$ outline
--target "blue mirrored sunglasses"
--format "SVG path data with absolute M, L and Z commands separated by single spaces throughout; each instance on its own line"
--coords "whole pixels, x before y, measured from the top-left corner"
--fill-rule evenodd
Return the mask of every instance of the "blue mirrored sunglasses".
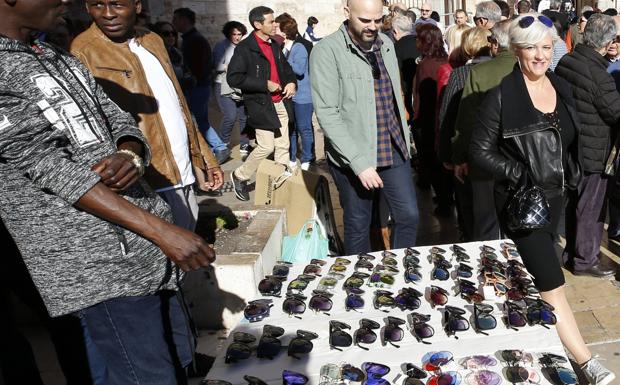
M 533 23 L 536 20 L 534 16 L 526 16 L 519 20 L 518 25 L 522 28 L 524 29 L 530 27 Z M 540 15 L 536 18 L 543 24 L 549 28 L 553 27 L 553 21 L 549 18 L 548 17 L 543 15 Z

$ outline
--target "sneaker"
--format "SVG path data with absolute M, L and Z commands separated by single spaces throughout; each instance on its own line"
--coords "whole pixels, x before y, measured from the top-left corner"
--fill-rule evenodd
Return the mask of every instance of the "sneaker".
M 606 385 L 611 383 L 615 378 L 615 374 L 607 369 L 600 363 L 598 359 L 593 357 L 581 367 L 582 370 L 586 378 L 591 385 Z
M 248 155 L 252 150 L 252 148 L 249 143 L 245 143 L 247 144 L 241 144 L 239 150 L 241 155 Z
M 250 200 L 250 196 L 247 190 L 247 181 L 242 181 L 238 178 L 235 175 L 235 171 L 231 172 L 231 181 L 233 185 L 235 194 L 238 199 L 242 201 L 248 201 Z
M 308 171 L 310 166 L 310 162 L 302 162 L 301 165 L 301 170 Z
M 294 170 L 297 166 L 297 162 L 295 161 L 289 161 L 289 169 Z

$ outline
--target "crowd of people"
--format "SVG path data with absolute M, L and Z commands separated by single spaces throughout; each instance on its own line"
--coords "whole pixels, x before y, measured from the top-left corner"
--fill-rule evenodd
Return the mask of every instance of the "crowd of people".
M 251 31 L 240 21 L 230 20 L 222 26 L 223 38 L 213 48 L 196 27 L 196 13 L 188 8 L 176 9 L 170 19 L 151 23 L 142 13 L 140 0 L 85 0 L 92 25 L 82 28 L 62 18 L 68 0 L 13 0 L 0 3 L 0 74 L 0 154 L 2 242 L 11 248 L 1 267 L 12 272 L 0 290 L 1 323 L 0 368 L 7 384 L 40 382 L 30 352 L 15 327 L 7 292 L 16 292 L 46 320 L 69 384 L 184 384 L 195 346 L 188 312 L 178 291 L 184 272 L 211 265 L 216 252 L 194 232 L 198 215 L 197 192 L 218 196 L 225 177 L 220 165 L 230 158 L 234 128 L 239 127 L 243 164 L 229 174 L 238 200 L 250 200 L 248 184 L 263 160 L 271 156 L 289 172 L 296 166 L 307 171 L 315 160 L 314 115 L 325 136 L 325 155 L 343 210 L 345 256 L 371 251 L 369 232 L 378 194 L 391 220 L 391 248 L 416 246 L 419 219 L 416 191 L 433 189 L 436 217 L 457 217 L 461 242 L 512 238 L 543 299 L 556 309 L 560 339 L 592 384 L 607 385 L 616 377 L 591 354 L 580 334 L 565 294 L 562 265 L 577 275 L 608 277 L 616 273 L 598 260 L 605 219 L 609 215 L 608 239 L 620 240 L 620 186 L 617 175 L 620 140 L 616 129 L 620 114 L 620 19 L 615 8 L 602 11 L 585 7 L 577 12 L 561 0 L 519 1 L 513 10 L 504 0 L 478 2 L 471 25 L 466 10 L 456 10 L 447 29 L 429 3 L 414 11 L 397 2 L 386 7 L 381 0 L 347 0 L 344 21 L 336 31 L 320 39 L 313 30 L 318 20 L 311 16 L 302 32 L 294 16 L 259 5 L 248 13 Z M 506 209 L 515 191 L 529 183 L 542 189 L 550 212 L 550 222 L 529 231 L 512 227 Z M 212 93 L 223 116 L 219 127 L 212 127 L 207 108 Z M 567 238 L 563 256 L 557 259 L 554 247 L 561 232 Z

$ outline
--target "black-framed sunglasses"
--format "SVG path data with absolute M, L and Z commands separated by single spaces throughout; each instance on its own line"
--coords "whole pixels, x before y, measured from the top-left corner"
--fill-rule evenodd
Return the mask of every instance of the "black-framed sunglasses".
M 395 342 L 400 342 L 404 337 L 404 330 L 399 326 L 406 324 L 406 321 L 397 317 L 393 317 L 389 316 L 386 321 L 386 325 L 383 329 L 383 337 L 382 341 L 384 345 L 387 343 L 397 348 L 400 348 L 400 345 L 396 345 Z
M 537 19 L 544 25 L 549 28 L 552 28 L 554 24 L 552 20 L 546 16 L 544 15 L 538 15 L 537 17 L 531 16 L 525 16 L 519 20 L 518 24 L 522 29 L 528 28 L 533 24 L 536 19 Z
M 268 276 L 263 279 L 259 282 L 258 289 L 260 293 L 264 296 L 269 296 L 280 297 L 281 292 L 282 288 L 282 282 L 287 278 L 285 277 L 275 276 L 271 275 L 273 276 Z
M 353 336 L 354 340 L 354 344 L 364 350 L 368 350 L 370 349 L 359 344 L 370 344 L 374 343 L 377 339 L 377 334 L 373 331 L 382 327 L 378 322 L 368 319 L 364 318 L 360 320 L 360 327 L 355 331 Z
M 389 312 L 389 310 L 384 309 L 386 308 L 393 309 L 396 305 L 392 292 L 384 290 L 375 290 L 375 296 L 373 302 L 375 309 L 380 310 L 384 312 Z
M 248 303 L 244 310 L 244 317 L 251 323 L 260 321 L 270 316 L 270 309 L 273 305 L 272 300 L 270 299 L 261 299 L 259 300 L 255 300 Z
M 371 65 L 372 73 L 373 78 L 376 80 L 380 79 L 381 75 L 381 71 L 377 60 L 376 55 L 374 52 L 365 52 L 364 55 L 370 65 Z
M 288 355 L 296 359 L 301 359 L 296 355 L 301 354 L 306 354 L 310 353 L 313 349 L 313 345 L 312 340 L 317 339 L 319 335 L 311 331 L 301 330 L 297 330 L 297 336 L 290 341 L 288 348 Z
M 408 319 L 410 324 L 411 329 L 417 341 L 426 344 L 430 344 L 430 342 L 424 340 L 434 336 L 434 328 L 428 323 L 432 316 L 413 312 L 408 315 Z
M 463 315 L 465 314 L 465 310 L 456 307 L 450 306 L 445 306 L 444 311 L 444 330 L 448 336 L 452 335 L 458 339 L 456 333 L 468 330 L 470 326 L 467 320 Z
M 233 341 L 227 348 L 225 359 L 225 363 L 228 364 L 238 362 L 238 361 L 247 359 L 251 356 L 253 348 L 249 345 L 256 342 L 256 337 L 248 333 L 241 332 L 237 332 L 233 334 Z
M 290 316 L 294 316 L 295 318 L 302 319 L 299 315 L 304 313 L 306 309 L 306 305 L 304 301 L 306 298 L 305 296 L 297 294 L 288 294 L 286 299 L 283 301 L 282 308 L 283 311 Z
M 343 330 L 350 330 L 351 326 L 343 322 L 332 320 L 329 324 L 329 343 L 330 347 L 337 350 L 342 351 L 341 347 L 350 347 L 353 343 L 353 337 L 349 333 Z
M 314 290 L 313 295 L 310 299 L 308 306 L 310 309 L 316 312 L 321 312 L 329 316 L 329 311 L 332 309 L 333 305 L 331 298 L 332 294 L 326 291 L 318 290 Z
M 280 327 L 271 325 L 265 325 L 263 328 L 263 333 L 259 341 L 257 348 L 257 354 L 256 352 L 258 358 L 265 358 L 272 359 L 278 355 L 281 349 L 282 345 L 281 341 L 277 338 L 284 335 L 284 329 Z
M 400 290 L 398 295 L 394 299 L 396 306 L 403 310 L 415 310 L 419 308 L 421 304 L 420 298 L 424 295 L 414 288 L 409 287 L 405 287 Z
M 492 315 L 493 309 L 492 305 L 484 304 L 474 304 L 474 329 L 481 334 L 488 335 L 484 330 L 491 330 L 496 328 L 497 324 L 496 318 Z
M 345 291 L 347 291 L 347 296 L 345 299 L 345 310 L 347 311 L 352 310 L 356 311 L 364 307 L 365 302 L 361 294 L 363 294 L 364 290 L 357 288 L 349 288 Z

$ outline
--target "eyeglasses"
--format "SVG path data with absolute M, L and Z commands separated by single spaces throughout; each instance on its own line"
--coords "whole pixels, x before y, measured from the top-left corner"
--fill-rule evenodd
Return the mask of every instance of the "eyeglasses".
M 284 370 L 282 374 L 283 384 L 284 385 L 304 385 L 310 380 L 306 376 L 300 373 L 295 372 L 288 370 Z
M 421 304 L 420 298 L 424 295 L 417 290 L 409 287 L 405 287 L 400 290 L 398 295 L 394 299 L 395 305 L 402 310 L 415 310 L 419 308 Z
M 343 330 L 346 329 L 351 329 L 351 326 L 345 323 L 338 321 L 332 320 L 329 324 L 329 344 L 331 348 L 342 351 L 341 347 L 348 347 L 353 344 L 353 340 L 352 336 L 348 333 Z
M 369 348 L 360 345 L 360 343 L 367 344 L 371 344 L 375 342 L 377 338 L 377 334 L 373 331 L 381 327 L 379 323 L 369 319 L 360 319 L 360 328 L 354 332 L 354 337 L 355 345 L 359 347 L 364 350 L 369 350 Z
M 536 18 L 533 16 L 526 16 L 520 19 L 518 23 L 519 26 L 524 29 L 530 27 L 534 22 L 537 19 L 548 28 L 552 28 L 554 24 L 552 20 L 546 16 L 542 15 L 538 15 Z
M 430 300 L 432 305 L 434 306 L 441 305 L 445 305 L 448 301 L 448 292 L 444 289 L 440 287 L 432 285 L 431 287 L 430 294 Z
M 361 296 L 364 292 L 364 290 L 357 288 L 347 288 L 347 296 L 345 299 L 345 310 L 347 311 L 352 310 L 356 310 L 364 307 L 365 301 Z
M 372 75 L 375 80 L 376 80 L 380 79 L 381 75 L 381 71 L 375 54 L 374 52 L 365 52 L 364 55 L 371 66 L 372 70 Z
M 444 330 L 448 336 L 453 335 L 458 339 L 455 332 L 460 332 L 468 330 L 470 326 L 468 321 L 462 316 L 465 314 L 465 310 L 456 307 L 450 306 L 445 306 L 444 311 Z
M 273 359 L 280 352 L 282 345 L 281 341 L 277 338 L 284 335 L 284 329 L 280 327 L 269 325 L 265 325 L 263 328 L 263 334 L 260 339 L 257 349 L 257 358 L 264 358 Z
M 308 302 L 308 307 L 316 312 L 322 312 L 328 315 L 330 314 L 326 313 L 331 310 L 333 306 L 333 301 L 329 298 L 333 295 L 325 291 L 318 290 L 314 290 L 313 295 L 310 299 L 309 304 Z
M 423 340 L 433 337 L 434 333 L 434 328 L 427 323 L 431 318 L 431 316 L 413 312 L 408 317 L 411 327 L 411 329 L 417 341 L 425 344 L 429 344 L 431 343 Z
M 483 331 L 495 329 L 497 325 L 497 321 L 495 317 L 491 314 L 493 312 L 493 308 L 491 305 L 481 304 L 474 304 L 474 327 L 476 331 L 482 334 L 489 335 Z
M 304 301 L 306 298 L 305 296 L 297 294 L 288 294 L 282 305 L 282 310 L 290 316 L 293 315 L 297 318 L 302 319 L 299 315 L 304 313 L 306 309 L 306 305 Z
M 394 342 L 398 342 L 402 340 L 404 336 L 404 330 L 399 326 L 406 324 L 405 320 L 395 317 L 387 317 L 385 329 L 384 327 L 383 332 L 383 344 L 388 343 L 395 347 L 399 348 L 400 346 L 395 344 Z
M 251 356 L 252 350 L 249 344 L 256 342 L 256 337 L 250 334 L 241 332 L 237 332 L 233 334 L 233 342 L 228 346 L 225 357 L 225 364 L 234 363 L 238 361 L 247 359 Z
M 262 299 L 260 300 L 256 300 L 249 302 L 244 311 L 244 317 L 251 323 L 260 321 L 270 316 L 270 309 L 273 305 L 272 300 L 270 299 Z
M 306 354 L 310 353 L 313 349 L 313 345 L 312 340 L 317 339 L 319 335 L 311 331 L 301 330 L 297 330 L 297 336 L 290 341 L 288 348 L 288 355 L 296 359 L 301 359 L 296 355 L 301 354 Z

